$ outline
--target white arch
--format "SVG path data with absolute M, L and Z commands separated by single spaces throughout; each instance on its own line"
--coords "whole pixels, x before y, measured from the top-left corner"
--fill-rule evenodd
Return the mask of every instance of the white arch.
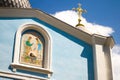
M 12 64 L 11 65 L 14 69 L 17 68 L 21 69 L 20 68 L 20 66 L 22 66 L 26 68 L 26 70 L 31 70 L 31 68 L 35 68 L 31 71 L 37 72 L 39 71 L 43 73 L 51 74 L 52 73 L 51 70 L 50 65 L 51 67 L 51 38 L 49 34 L 45 29 L 38 25 L 34 24 L 27 24 L 23 25 L 17 30 L 16 35 L 15 45 L 14 52 L 14 59 Z M 45 41 L 45 48 L 44 63 L 44 68 L 35 67 L 28 65 L 24 65 L 19 63 L 19 59 L 20 49 L 21 43 L 22 33 L 28 30 L 34 30 L 38 32 L 44 37 Z M 36 70 L 37 68 L 37 71 Z

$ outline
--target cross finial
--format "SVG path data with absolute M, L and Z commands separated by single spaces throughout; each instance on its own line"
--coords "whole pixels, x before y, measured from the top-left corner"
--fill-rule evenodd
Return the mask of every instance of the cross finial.
M 78 25 L 77 23 L 76 27 L 81 26 L 85 26 L 82 24 L 80 24 L 81 20 L 80 17 L 81 19 L 82 13 L 86 12 L 86 10 L 84 10 L 81 8 L 81 4 L 79 2 L 78 4 L 78 8 L 73 8 L 73 10 L 77 12 L 78 16 Z

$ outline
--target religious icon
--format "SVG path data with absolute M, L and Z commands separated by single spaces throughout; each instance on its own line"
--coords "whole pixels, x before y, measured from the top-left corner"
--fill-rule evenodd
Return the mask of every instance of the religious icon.
M 20 59 L 20 63 L 31 65 L 35 66 L 39 66 L 42 67 L 43 61 L 43 51 L 44 53 L 43 47 L 44 43 L 43 38 L 39 33 L 32 31 L 34 32 L 28 32 L 23 34 L 22 37 L 21 44 Z

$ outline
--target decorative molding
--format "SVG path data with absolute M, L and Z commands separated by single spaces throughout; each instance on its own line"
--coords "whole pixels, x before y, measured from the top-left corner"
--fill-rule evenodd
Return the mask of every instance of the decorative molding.
M 28 75 L 22 74 L 18 74 L 4 71 L 0 71 L 0 76 L 2 77 L 13 78 L 17 80 L 48 80 L 50 78 L 39 77 Z
M 33 9 L 13 9 L 7 8 L 3 8 L 1 9 L 0 10 L 0 17 L 3 18 L 1 17 L 5 18 L 9 18 L 7 17 L 12 18 L 22 18 L 20 17 L 25 18 L 36 18 L 45 22 L 55 27 L 56 28 L 57 28 L 75 37 L 86 42 L 87 43 L 91 45 L 93 44 L 92 37 L 93 35 L 97 35 L 95 34 L 93 34 L 88 31 L 85 29 L 79 29 L 72 26 L 54 17 L 46 13 L 39 10 Z M 111 36 L 109 38 L 113 39 Z M 110 46 L 113 46 L 114 44 L 114 43 L 113 41 L 113 45 Z M 103 36 L 107 38 L 109 37 Z M 9 15 L 8 13 L 9 11 Z
M 51 65 L 51 38 L 47 31 L 41 27 L 35 24 L 25 24 L 27 25 L 22 25 L 18 30 L 16 34 L 15 48 L 14 55 L 13 63 L 11 65 L 13 69 L 13 71 L 16 71 L 16 69 L 21 69 L 30 71 L 37 72 L 45 74 L 50 74 L 54 73 L 52 72 L 50 67 Z M 21 41 L 22 33 L 25 31 L 30 29 L 34 30 L 40 33 L 44 37 L 45 41 L 45 49 L 44 54 L 45 52 L 44 58 L 45 62 L 44 60 L 44 68 L 37 67 L 28 65 L 24 65 L 19 62 L 19 58 L 20 54 L 19 56 L 20 52 Z
M 18 69 L 31 71 L 39 73 L 48 74 L 52 74 L 53 72 L 48 69 L 36 67 L 31 66 L 27 65 L 21 64 L 12 63 L 11 65 L 13 69 Z
M 56 18 L 50 15 L 39 10 L 33 9 L 8 9 L 10 8 L 6 9 L 7 8 L 3 9 L 5 8 L 1 9 L 0 10 L 0 17 L 4 17 L 5 19 L 5 17 L 9 18 L 7 17 L 12 18 L 22 18 L 20 17 L 25 18 L 36 18 L 45 22 L 53 26 L 54 26 L 54 27 L 66 32 L 67 33 L 75 37 L 88 43 L 88 44 L 92 44 L 91 38 L 92 36 L 93 35 L 86 31 L 85 33 L 83 30 L 82 30 L 74 27 Z M 10 12 L 9 13 L 9 14 L 6 13 Z

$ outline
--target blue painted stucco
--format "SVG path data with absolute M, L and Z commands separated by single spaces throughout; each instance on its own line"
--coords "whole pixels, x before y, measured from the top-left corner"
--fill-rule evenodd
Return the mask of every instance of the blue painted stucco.
M 34 24 L 36 23 L 42 25 L 41 27 L 42 27 L 50 34 L 52 43 L 52 55 L 51 60 L 52 58 L 52 65 L 51 65 L 53 72 L 53 76 L 52 74 L 51 80 L 94 80 L 93 60 L 93 55 L 92 46 L 86 43 L 85 42 L 78 39 L 73 36 L 70 35 L 65 32 L 62 31 L 42 21 L 35 18 L 0 18 L 0 55 L 3 58 L 0 58 L 0 71 L 5 71 L 12 72 L 10 65 L 12 62 L 14 54 L 14 50 L 15 36 L 16 32 L 20 26 L 26 23 Z M 36 76 L 47 77 L 47 75 L 43 74 L 36 73 L 25 71 L 19 70 L 15 73 L 26 74 L 28 74 Z

